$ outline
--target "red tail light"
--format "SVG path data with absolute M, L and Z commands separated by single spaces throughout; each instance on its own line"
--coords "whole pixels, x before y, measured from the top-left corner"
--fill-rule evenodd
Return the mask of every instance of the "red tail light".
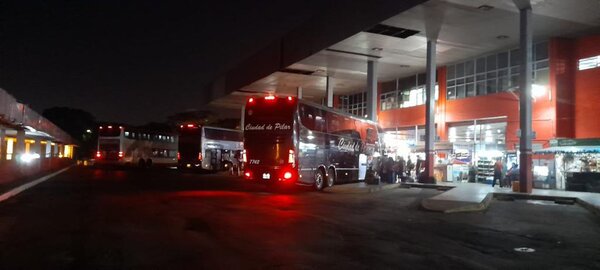
M 253 178 L 252 177 L 252 173 L 249 171 L 245 171 L 244 174 L 244 178 L 249 179 Z
M 198 153 L 198 160 L 200 161 L 204 160 L 203 159 L 202 153 Z
M 292 101 L 293 99 L 293 97 L 289 96 L 287 97 L 288 101 Z
M 191 128 L 195 127 L 194 124 L 187 124 L 188 129 L 189 128 Z
M 177 159 L 180 160 L 181 158 L 180 152 L 177 152 Z
M 123 156 L 123 152 L 121 151 L 119 151 L 118 156 L 120 158 L 124 157 Z
M 249 98 L 248 101 L 248 103 L 254 103 L 254 98 Z
M 283 178 L 287 180 L 291 179 L 293 175 L 291 172 L 288 171 L 283 174 Z
M 96 156 L 98 158 L 102 157 L 101 156 L 101 155 L 100 151 L 97 151 Z
M 267 96 L 263 99 L 268 100 L 275 100 L 275 96 L 271 95 Z

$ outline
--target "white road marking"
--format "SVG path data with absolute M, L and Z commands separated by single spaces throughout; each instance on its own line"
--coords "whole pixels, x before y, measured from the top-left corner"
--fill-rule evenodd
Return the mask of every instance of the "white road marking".
M 1 195 L 0 196 L 0 202 L 2 202 L 24 191 L 53 177 L 69 169 L 75 165 L 73 165 L 66 168 L 62 169 L 58 171 L 42 177 L 35 180 L 14 188 L 5 193 Z

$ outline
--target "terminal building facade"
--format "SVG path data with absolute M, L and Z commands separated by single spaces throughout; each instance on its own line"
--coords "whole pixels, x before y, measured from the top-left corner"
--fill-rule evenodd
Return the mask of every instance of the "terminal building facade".
M 50 121 L 31 109 L 26 105 L 17 101 L 14 97 L 4 90 L 0 88 L 0 184 L 4 184 L 24 177 L 42 172 L 55 170 L 68 164 L 73 157 L 75 142 L 70 136 Z
M 436 148 L 438 156 L 443 159 L 461 152 L 463 161 L 476 166 L 480 160 L 492 160 L 497 157 L 510 157 L 506 163 L 517 162 L 517 153 L 519 146 L 519 108 L 518 79 L 519 51 L 517 47 L 481 55 L 437 68 L 436 119 Z M 540 166 L 557 167 L 554 156 L 555 151 L 546 152 L 557 140 L 566 139 L 583 140 L 589 142 L 586 149 L 576 149 L 575 152 L 597 152 L 595 139 L 600 138 L 600 51 L 600 36 L 587 36 L 575 39 L 553 38 L 535 43 L 533 53 L 533 129 L 535 133 L 533 148 L 538 153 L 536 161 Z M 425 73 L 379 83 L 378 120 L 388 139 L 387 151 L 389 155 L 413 156 L 422 151 L 425 132 Z M 356 115 L 364 114 L 364 92 L 339 96 L 334 104 L 340 109 Z M 564 180 L 546 186 L 564 187 Z M 464 166 L 463 173 L 468 174 Z

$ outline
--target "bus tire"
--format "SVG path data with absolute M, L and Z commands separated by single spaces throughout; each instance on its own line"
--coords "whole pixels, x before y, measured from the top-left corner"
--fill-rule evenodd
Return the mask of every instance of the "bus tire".
M 326 179 L 323 169 L 317 169 L 317 171 L 315 173 L 315 189 L 318 191 L 320 191 L 324 189 Z
M 336 178 L 335 169 L 332 167 L 331 166 L 328 170 L 327 180 L 326 185 L 326 187 L 332 187 L 335 183 Z
M 153 162 L 152 159 L 147 159 L 146 161 L 146 165 L 148 168 L 152 166 Z
M 138 165 L 140 168 L 144 168 L 146 165 L 146 163 L 144 159 L 140 158 L 138 161 Z

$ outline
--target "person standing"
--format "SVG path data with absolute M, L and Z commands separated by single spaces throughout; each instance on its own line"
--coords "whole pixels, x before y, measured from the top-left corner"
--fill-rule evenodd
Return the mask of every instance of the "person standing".
M 492 183 L 492 187 L 494 187 L 496 182 L 497 179 L 499 182 L 500 187 L 502 187 L 502 181 L 501 183 L 502 177 L 502 175 L 503 165 L 500 158 L 498 158 L 495 163 L 494 166 L 494 174 Z
M 410 177 L 411 177 L 411 173 L 413 166 L 412 160 L 411 159 L 409 155 L 407 162 L 406 168 L 407 176 Z
M 399 176 L 401 180 L 401 181 L 405 179 L 404 176 L 404 174 L 406 170 L 406 163 L 403 157 L 401 156 L 399 157 L 398 166 Z

